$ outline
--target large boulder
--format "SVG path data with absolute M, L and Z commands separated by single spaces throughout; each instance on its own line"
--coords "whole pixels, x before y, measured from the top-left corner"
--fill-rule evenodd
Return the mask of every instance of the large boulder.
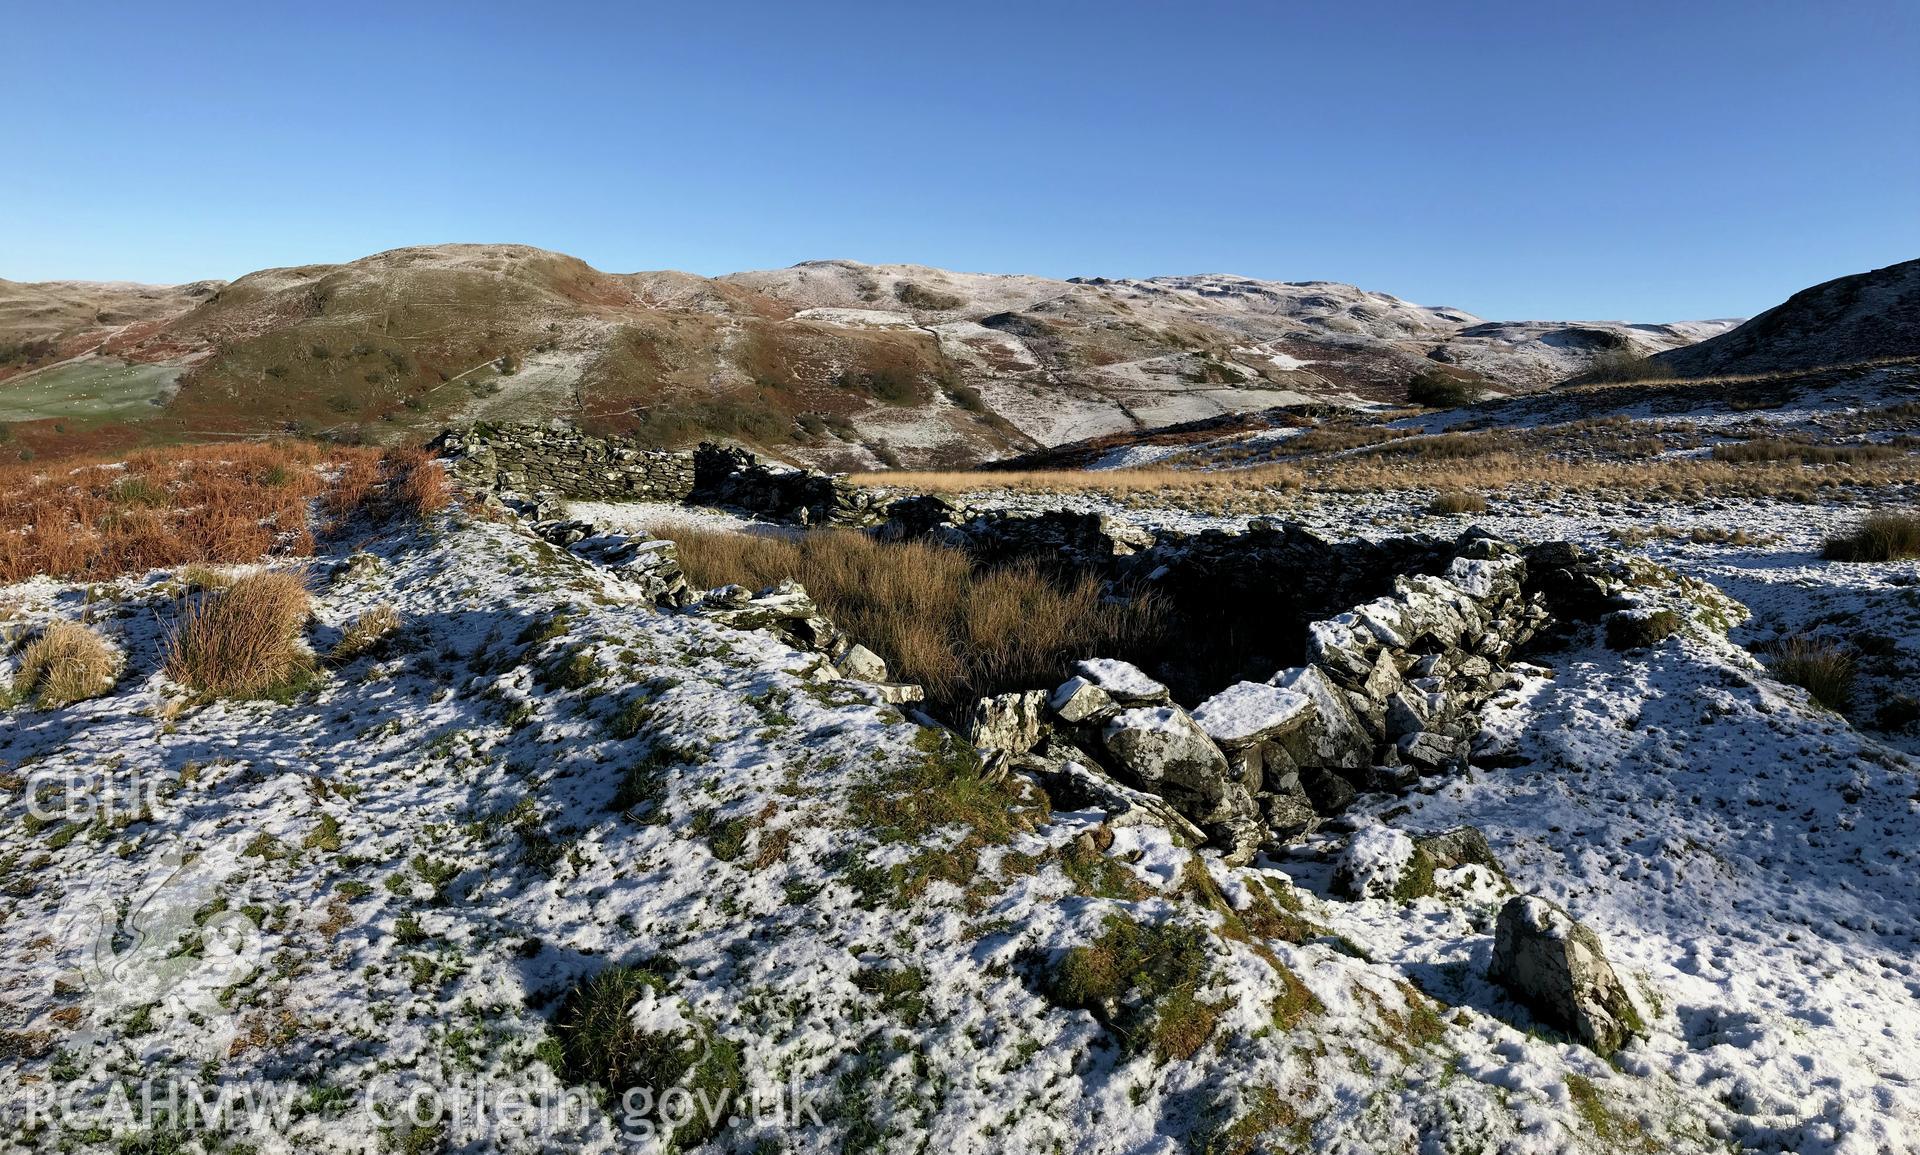
M 1210 843 L 1220 847 L 1230 863 L 1249 862 L 1265 838 L 1265 822 L 1248 787 L 1233 778 L 1228 759 L 1186 712 L 1176 705 L 1134 707 L 1116 713 L 1101 730 L 1101 743 L 1113 762 L 1137 785 L 1161 795 L 1205 832 Z
M 1133 779 L 1179 803 L 1182 795 L 1210 804 L 1221 798 L 1229 774 L 1226 757 L 1188 714 L 1177 706 L 1147 706 L 1122 710 L 1105 725 L 1101 738 L 1106 751 Z
M 1298 789 L 1298 762 L 1280 742 L 1286 736 L 1313 723 L 1313 701 L 1301 692 L 1260 683 L 1239 682 L 1197 706 L 1191 715 L 1228 758 L 1233 778 L 1251 792 Z
M 1490 976 L 1543 1021 L 1561 1029 L 1602 1055 L 1611 1054 L 1632 1036 L 1645 1034 L 1644 1021 L 1630 993 L 1611 967 L 1598 936 L 1552 902 L 1535 896 L 1518 896 L 1506 902 L 1498 917 Z

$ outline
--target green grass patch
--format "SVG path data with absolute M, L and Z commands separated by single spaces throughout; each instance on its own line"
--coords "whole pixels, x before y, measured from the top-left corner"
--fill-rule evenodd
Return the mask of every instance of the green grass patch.
M 1091 945 L 1069 949 L 1043 981 L 1046 995 L 1060 1005 L 1088 1010 L 1119 1038 L 1128 1053 L 1151 1053 L 1159 1062 L 1191 1058 L 1209 1040 L 1227 1003 L 1204 1001 L 1198 993 L 1212 980 L 1214 947 L 1205 928 L 1185 922 L 1145 924 L 1118 913 L 1108 916 L 1102 933 Z
M 903 967 L 899 968 L 865 968 L 856 974 L 854 980 L 856 987 L 864 992 L 878 996 L 881 1009 L 909 1023 L 916 1022 L 925 1008 L 926 972 L 918 968 Z
M 878 898 L 883 891 L 895 906 L 917 896 L 934 880 L 965 887 L 977 875 L 981 848 L 1006 843 L 1016 831 L 1030 830 L 1046 817 L 1047 806 L 1016 777 L 992 782 L 984 777 L 978 751 L 946 731 L 922 727 L 914 740 L 920 754 L 858 784 L 849 795 L 849 812 L 853 823 L 885 843 L 924 840 L 959 827 L 966 832 L 888 868 L 870 867 L 862 861 L 851 863 L 847 881 L 866 899 Z
M 728 1118 L 729 1108 L 744 1083 L 739 1048 L 700 1022 L 672 1032 L 647 1031 L 634 1024 L 630 1009 L 644 997 L 668 995 L 672 990 L 671 963 L 644 963 L 636 965 L 608 967 L 574 989 L 564 1002 L 553 1026 L 556 1046 L 545 1051 L 549 1060 L 567 1081 L 602 1088 L 610 1103 L 619 1103 L 629 1090 L 646 1088 L 655 1121 L 662 1096 L 678 1087 L 691 1095 L 697 1107 L 692 1117 L 672 1132 L 672 1149 L 692 1148 L 710 1138 Z

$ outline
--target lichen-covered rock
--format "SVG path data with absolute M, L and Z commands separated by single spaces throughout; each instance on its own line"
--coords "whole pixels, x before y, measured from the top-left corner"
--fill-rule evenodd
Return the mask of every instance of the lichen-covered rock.
M 1611 1054 L 1633 1036 L 1645 1033 L 1644 1022 L 1632 996 L 1611 967 L 1598 936 L 1554 903 L 1535 896 L 1518 896 L 1505 903 L 1498 917 L 1490 976 L 1543 1021 L 1561 1029 L 1602 1055 Z
M 1296 784 L 1290 790 L 1266 792 L 1257 797 L 1257 801 L 1267 828 L 1269 842 L 1277 846 L 1293 842 L 1305 837 L 1318 825 L 1318 817 L 1310 800 L 1302 787 Z
M 1402 685 L 1402 678 L 1392 650 L 1383 648 L 1378 654 L 1372 667 L 1358 689 L 1369 701 L 1379 704 L 1383 710 L 1386 702 Z
M 1174 705 L 1125 709 L 1108 722 L 1101 734 L 1104 747 L 1116 762 L 1144 786 L 1167 795 L 1180 805 L 1179 793 L 1210 805 L 1222 796 L 1229 770 L 1225 756 L 1185 711 Z
M 1429 716 L 1435 712 L 1431 709 L 1426 695 L 1411 689 L 1403 689 L 1396 692 L 1387 699 L 1385 721 L 1388 738 L 1397 740 L 1406 735 L 1420 731 L 1427 726 Z
M 1007 693 L 980 698 L 969 713 L 962 731 L 970 742 L 979 749 L 1000 751 L 1010 755 L 1024 754 L 1038 744 L 1043 732 L 1043 713 L 1048 695 L 1044 690 Z
M 866 682 L 881 683 L 889 681 L 889 671 L 885 660 L 863 645 L 852 643 L 834 661 L 835 668 L 847 677 Z
M 1313 705 L 1313 716 L 1298 729 L 1281 736 L 1278 741 L 1298 767 L 1362 768 L 1372 763 L 1372 744 L 1342 691 L 1315 665 L 1281 671 L 1271 681 L 1272 685 L 1305 695 Z
M 877 684 L 872 688 L 882 702 L 894 705 L 905 705 L 923 701 L 925 696 L 924 688 L 918 684 L 888 682 Z
M 1053 742 L 1040 752 L 1030 752 L 1013 759 L 1013 767 L 1034 777 L 1056 810 L 1100 809 L 1107 814 L 1106 826 L 1115 829 L 1138 826 L 1157 826 L 1173 834 L 1178 843 L 1193 846 L 1206 842 L 1206 834 L 1160 796 L 1131 787 L 1102 772 L 1085 752 Z
M 1645 621 L 1664 611 L 1705 632 L 1722 634 L 1748 617 L 1746 607 L 1708 582 L 1680 574 L 1666 566 L 1614 550 L 1585 547 L 1566 542 L 1547 542 L 1528 548 L 1529 572 L 1543 599 L 1543 607 L 1563 621 L 1594 621 L 1623 610 L 1631 618 Z M 1619 640 L 1624 648 L 1635 643 L 1624 631 Z
M 1266 838 L 1266 825 L 1249 787 L 1233 778 L 1228 759 L 1186 712 L 1176 705 L 1134 707 L 1115 714 L 1100 732 L 1103 748 L 1128 779 L 1162 796 L 1206 833 L 1209 843 L 1219 847 L 1229 862 L 1242 863 L 1251 859 Z
M 1430 730 L 1421 730 L 1406 734 L 1399 738 L 1394 748 L 1398 756 L 1406 763 L 1428 773 L 1454 769 L 1464 764 L 1469 744 L 1465 739 Z
M 1267 826 L 1262 810 L 1250 792 L 1239 783 L 1227 782 L 1220 797 L 1212 806 L 1189 815 L 1206 835 L 1208 844 L 1219 848 L 1225 862 L 1231 865 L 1243 865 L 1254 858 L 1262 845 L 1268 841 Z
M 1063 721 L 1073 725 L 1091 724 L 1118 708 L 1111 695 L 1084 677 L 1076 676 L 1059 686 L 1049 699 L 1049 707 Z

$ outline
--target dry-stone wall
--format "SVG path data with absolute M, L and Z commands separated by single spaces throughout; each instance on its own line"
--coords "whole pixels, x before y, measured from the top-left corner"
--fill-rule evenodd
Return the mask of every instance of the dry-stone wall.
M 1469 534 L 1440 573 L 1394 576 L 1391 592 L 1309 626 L 1305 665 L 1283 669 L 1264 682 L 1240 681 L 1187 710 L 1172 701 L 1164 686 L 1123 661 L 1087 661 L 1048 701 L 1060 740 L 1052 757 L 1079 756 L 1167 799 L 1234 860 L 1249 860 L 1260 848 L 1302 837 L 1322 818 L 1340 812 L 1362 791 L 1392 791 L 1463 765 L 1478 727 L 1476 711 L 1509 681 L 1504 660 L 1548 619 L 1541 597 L 1523 591 L 1527 565 L 1514 547 L 1490 538 Z
M 1555 541 L 1522 549 L 1475 530 L 1450 541 L 1422 537 L 1380 542 L 1331 542 L 1295 525 L 1256 520 L 1244 533 L 1150 534 L 1105 515 L 966 511 L 929 495 L 892 503 L 883 536 L 943 540 L 987 561 L 1042 553 L 1131 582 L 1197 588 L 1221 601 L 1265 596 L 1321 606 L 1385 579 L 1384 592 L 1304 625 L 1304 664 L 1222 688 L 1187 711 L 1166 686 L 1127 661 L 1088 659 L 1057 689 L 1014 691 L 981 698 L 960 725 L 996 775 L 1017 767 L 1038 779 L 1060 806 L 1098 805 L 1116 826 L 1146 822 L 1218 847 L 1230 863 L 1302 838 L 1365 792 L 1391 792 L 1466 764 L 1486 701 L 1514 682 L 1507 660 L 1542 629 L 1598 621 L 1610 645 L 1645 646 L 1686 628 L 1722 633 L 1746 611 L 1717 590 L 1643 560 Z M 1490 976 L 1546 1020 L 1605 1055 L 1645 1028 L 1635 999 L 1608 964 L 1597 935 L 1556 906 L 1513 891 L 1483 835 L 1472 827 L 1416 836 L 1378 825 L 1363 827 L 1348 841 L 1333 883 L 1353 898 L 1418 898 L 1423 878 L 1473 867 L 1490 894 L 1511 895 L 1500 913 Z M 749 455 L 705 446 L 694 455 L 638 452 L 560 430 L 498 435 L 446 437 L 468 483 L 526 491 L 532 482 L 566 495 L 706 498 L 804 522 L 875 521 L 877 507 L 821 475 L 762 466 Z M 885 661 L 841 632 L 794 581 L 755 594 L 737 585 L 697 594 L 688 587 L 672 542 L 636 540 L 583 522 L 549 521 L 536 531 L 642 586 L 656 602 L 744 628 L 766 630 L 817 656 L 814 677 L 869 681 L 882 700 L 908 707 L 922 698 L 919 687 L 891 682 Z
M 746 451 L 706 444 L 693 451 L 665 451 L 642 446 L 618 437 L 597 437 L 569 427 L 522 424 L 477 424 L 443 432 L 435 444 L 448 458 L 455 481 L 480 492 L 511 492 L 533 497 L 545 494 L 574 499 L 687 501 L 736 507 L 778 520 L 804 524 L 860 525 L 881 519 L 873 497 L 839 477 L 762 462 Z
M 1104 514 L 960 508 L 937 496 L 917 496 L 885 506 L 882 537 L 928 539 L 964 548 L 983 563 L 1038 554 L 1190 603 L 1216 606 L 1240 624 L 1265 604 L 1299 620 L 1286 654 L 1304 663 L 1183 696 L 1125 661 L 1082 661 L 1072 679 L 1051 692 L 1029 689 L 982 698 L 960 725 L 998 768 L 1013 765 L 1053 782 L 1109 781 L 1112 791 L 1147 791 L 1235 861 L 1300 838 L 1365 792 L 1392 792 L 1466 764 L 1485 702 L 1516 679 L 1506 665 L 1513 653 L 1551 623 L 1602 620 L 1610 643 L 1642 645 L 1690 625 L 1721 632 L 1745 611 L 1716 591 L 1640 559 L 1554 542 L 1522 549 L 1475 530 L 1452 539 L 1417 536 L 1379 541 L 1330 541 L 1299 525 L 1257 519 L 1243 532 L 1153 533 Z M 707 445 L 689 454 L 653 451 L 560 428 L 477 425 L 441 438 L 458 478 L 477 488 L 578 497 L 689 500 L 729 505 L 801 524 L 876 524 L 883 519 L 880 503 L 836 477 L 758 462 L 750 453 Z M 700 595 L 688 588 L 670 543 L 637 541 L 580 522 L 546 522 L 538 531 L 643 584 L 656 600 L 747 628 L 769 629 L 827 660 L 822 673 L 876 683 L 888 701 L 914 703 L 919 688 L 890 682 L 884 661 L 839 632 L 798 585 L 789 582 L 758 594 L 734 586 Z
M 689 452 L 668 452 L 627 445 L 618 440 L 594 437 L 566 427 L 478 424 L 459 430 L 445 430 L 436 444 L 450 460 L 450 473 L 462 484 L 481 491 L 506 491 L 533 496 L 547 491 L 568 498 L 610 500 L 633 499 L 683 500 L 692 494 L 696 481 L 694 455 Z

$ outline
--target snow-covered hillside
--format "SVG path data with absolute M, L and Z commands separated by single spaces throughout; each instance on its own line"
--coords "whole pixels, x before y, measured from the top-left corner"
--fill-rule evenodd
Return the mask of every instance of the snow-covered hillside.
M 677 271 L 608 274 L 566 255 L 519 245 L 449 245 L 394 249 L 347 263 L 278 268 L 176 289 L 0 283 L 0 409 L 18 442 L 41 456 L 104 440 L 301 430 L 391 443 L 469 421 L 569 420 L 665 446 L 723 437 L 826 469 L 968 465 L 1064 442 L 1288 404 L 1399 405 L 1418 376 L 1442 372 L 1497 391 L 1540 389 L 1607 356 L 1671 348 L 1715 330 L 1714 324 L 1632 326 L 1614 322 L 1490 324 L 1458 309 L 1427 307 L 1341 283 L 1265 281 L 1227 275 L 1057 279 L 827 260 L 709 279 Z M 128 377 L 164 379 L 169 391 L 129 389 Z

